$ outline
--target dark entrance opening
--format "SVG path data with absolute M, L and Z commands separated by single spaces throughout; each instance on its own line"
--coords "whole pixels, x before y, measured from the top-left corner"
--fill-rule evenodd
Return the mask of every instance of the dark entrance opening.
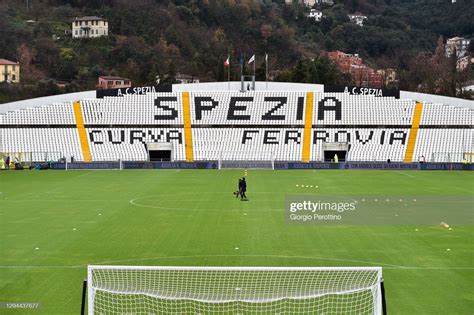
M 171 150 L 150 150 L 149 153 L 150 157 L 150 161 L 171 161 Z
M 325 150 L 324 153 L 324 161 L 327 162 L 334 162 L 335 155 L 337 154 L 339 163 L 340 162 L 344 162 L 346 159 L 346 157 L 347 151 L 339 151 L 329 150 Z

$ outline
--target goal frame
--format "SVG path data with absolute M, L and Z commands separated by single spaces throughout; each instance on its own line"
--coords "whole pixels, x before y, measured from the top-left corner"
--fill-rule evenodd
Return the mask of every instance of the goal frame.
M 96 161 L 88 162 L 80 161 L 68 162 L 67 159 L 64 163 L 64 170 L 67 171 L 84 170 L 105 171 L 120 170 L 124 170 L 124 166 L 123 164 L 124 160 L 120 159 L 116 160 L 108 161 Z M 118 163 L 117 167 L 104 167 L 106 168 L 98 167 L 92 167 L 95 165 L 106 164 L 109 163 L 113 163 L 117 164 Z M 69 164 L 70 165 L 81 165 L 81 164 L 85 165 L 89 165 L 91 167 L 80 168 L 82 167 L 74 168 L 76 167 L 70 168 Z
M 10 158 L 10 163 L 18 162 L 24 166 L 29 167 L 37 163 L 46 163 L 52 161 L 56 161 L 64 155 L 58 151 L 18 151 L 6 152 L 1 151 L 0 154 L 0 158 L 5 159 L 8 155 Z M 41 158 L 38 157 L 41 156 Z
M 272 151 L 253 151 L 249 152 L 227 151 L 221 151 L 219 155 L 218 164 L 218 170 L 229 169 L 244 169 L 267 170 L 275 170 L 275 153 Z M 227 163 L 236 165 L 232 167 L 222 167 L 222 165 Z M 271 167 L 262 167 L 266 165 L 271 165 Z M 232 158 L 237 155 L 238 155 L 238 158 Z M 263 157 L 258 159 L 257 157 Z M 259 165 L 263 165 L 260 168 Z
M 372 271 L 377 272 L 378 293 L 374 299 L 374 314 L 379 315 L 386 315 L 386 311 L 385 290 L 382 275 L 382 267 L 249 267 L 232 267 L 188 266 L 123 266 L 117 265 L 113 266 L 107 265 L 88 265 L 87 270 L 87 290 L 88 314 L 94 314 L 94 297 L 95 293 L 92 287 L 92 270 L 106 269 L 109 270 L 145 270 L 168 271 L 253 271 Z M 335 293 L 333 294 L 341 294 L 352 293 L 354 290 L 349 290 Z M 83 304 L 85 301 L 85 292 L 83 292 Z
M 472 164 L 472 154 L 474 153 L 464 152 L 432 152 L 431 155 L 431 161 L 429 162 L 438 163 L 463 163 L 464 160 L 470 161 Z

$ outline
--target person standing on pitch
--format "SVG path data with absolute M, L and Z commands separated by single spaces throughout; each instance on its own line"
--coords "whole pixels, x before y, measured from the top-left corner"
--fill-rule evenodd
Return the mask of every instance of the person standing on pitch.
M 241 195 L 242 184 L 242 180 L 240 177 L 238 180 L 238 190 L 234 193 L 236 196 L 236 198 L 240 197 L 238 196 Z
M 241 200 L 247 199 L 246 192 L 247 184 L 244 176 L 241 181 L 242 185 L 241 186 Z

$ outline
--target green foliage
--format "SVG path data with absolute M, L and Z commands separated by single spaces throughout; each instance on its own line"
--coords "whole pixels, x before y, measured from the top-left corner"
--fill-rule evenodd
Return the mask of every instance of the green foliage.
M 340 84 L 350 84 L 350 78 L 346 75 L 340 72 L 334 64 L 326 57 L 318 56 L 312 59 L 299 60 L 295 67 L 291 68 L 286 71 L 280 72 L 277 76 L 277 81 L 288 82 L 298 82 L 322 84 L 327 84 L 331 85 Z
M 75 55 L 74 50 L 71 48 L 62 48 L 60 51 L 60 57 L 62 61 L 71 61 L 74 59 Z
M 35 54 L 32 64 L 46 77 L 74 82 L 83 88 L 94 86 L 99 74 L 112 74 L 130 78 L 135 85 L 152 84 L 157 76 L 171 80 L 173 73 L 183 73 L 198 77 L 202 81 L 228 80 L 222 65 L 223 61 L 230 52 L 232 62 L 231 78 L 238 80 L 239 69 L 237 63 L 241 53 L 247 58 L 253 53 L 257 53 L 257 78 L 261 80 L 265 76 L 262 56 L 267 52 L 271 58 L 270 70 L 279 72 L 278 79 L 302 82 L 347 82 L 346 78 L 317 58 L 320 52 L 336 50 L 359 54 L 370 64 L 382 67 L 388 64 L 402 73 L 412 65 L 405 58 L 416 56 L 420 51 L 433 52 L 438 37 L 471 36 L 474 32 L 474 10 L 471 2 L 460 0 L 454 5 L 449 1 L 373 0 L 342 0 L 331 6 L 320 6 L 324 16 L 320 23 L 306 17 L 310 9 L 296 3 L 287 6 L 284 1 L 220 0 L 165 1 L 143 0 L 130 1 L 116 0 L 31 0 L 28 12 L 23 1 L 5 0 L 0 3 L 0 58 L 18 60 L 17 47 L 26 42 Z M 95 15 L 106 17 L 109 22 L 109 37 L 96 39 L 73 39 L 66 33 L 74 16 Z M 362 28 L 350 23 L 347 14 L 359 12 L 369 17 Z M 317 59 L 314 66 L 308 60 Z

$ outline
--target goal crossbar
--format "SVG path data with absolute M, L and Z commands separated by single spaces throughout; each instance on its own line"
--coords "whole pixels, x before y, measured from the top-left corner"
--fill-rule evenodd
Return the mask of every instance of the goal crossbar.
M 218 169 L 269 169 L 274 170 L 275 155 L 274 152 L 268 151 L 222 151 L 219 156 L 218 165 Z
M 88 265 L 88 270 L 97 269 L 101 269 L 134 270 L 146 270 L 169 271 L 209 271 L 375 271 L 382 272 L 382 267 L 260 267 L 262 266 L 254 267 L 248 266 L 244 267 L 204 266 L 133 266 L 111 265 Z

